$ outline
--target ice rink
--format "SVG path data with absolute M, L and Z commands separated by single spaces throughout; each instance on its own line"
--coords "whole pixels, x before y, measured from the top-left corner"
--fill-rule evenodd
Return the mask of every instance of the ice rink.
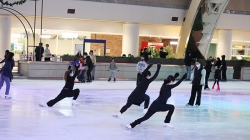
M 232 81 L 225 83 L 221 83 L 221 92 L 211 91 L 203 91 L 201 105 L 199 108 L 185 106 L 189 99 L 191 86 L 188 82 L 184 82 L 172 91 L 172 96 L 167 103 L 175 105 L 175 111 L 171 122 L 175 127 L 174 129 L 164 128 L 163 124 L 167 112 L 157 113 L 148 120 L 131 130 L 126 130 L 125 125 L 130 123 L 142 116 L 143 106 L 133 106 L 126 111 L 120 118 L 113 118 L 111 114 L 118 113 L 120 109 L 126 102 L 128 96 L 135 87 L 135 81 L 119 81 L 110 83 L 106 81 L 95 81 L 92 83 L 76 83 L 74 88 L 79 88 L 81 92 L 77 101 L 82 105 L 72 108 L 71 105 L 71 98 L 64 99 L 52 108 L 43 108 L 38 106 L 39 103 L 45 103 L 49 100 L 57 96 L 64 85 L 64 80 L 14 80 L 11 84 L 11 92 L 12 100 L 7 100 L 3 99 L 5 88 L 5 84 L 0 93 L 1 97 L 0 102 L 0 140 L 96 140 L 250 140 L 250 82 L 244 82 Z M 157 98 L 163 81 L 155 81 L 149 87 L 147 93 L 151 98 L 150 102 Z M 210 88 L 212 82 L 210 80 Z

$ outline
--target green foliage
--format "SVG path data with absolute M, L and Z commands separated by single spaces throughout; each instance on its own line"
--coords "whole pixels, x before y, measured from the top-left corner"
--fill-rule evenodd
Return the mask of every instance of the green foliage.
M 21 5 L 27 1 L 28 0 L 23 0 L 12 2 L 14 3 L 10 3 L 7 1 L 3 2 L 3 0 L 0 0 L 0 4 L 1 2 L 3 6 L 4 5 L 11 6 L 11 7 L 15 5 Z
M 20 51 L 15 50 L 11 52 L 15 53 L 13 54 L 22 54 L 22 52 Z
M 61 55 L 64 56 L 73 56 L 75 55 L 66 54 Z
M 165 46 L 167 47 L 163 47 L 163 50 L 166 52 L 168 52 L 168 56 L 167 54 L 166 58 L 175 58 L 176 54 L 175 54 L 172 46 Z M 156 49 L 154 48 L 156 47 L 149 46 L 148 49 L 148 51 L 151 51 L 151 58 L 160 58 L 160 51 Z

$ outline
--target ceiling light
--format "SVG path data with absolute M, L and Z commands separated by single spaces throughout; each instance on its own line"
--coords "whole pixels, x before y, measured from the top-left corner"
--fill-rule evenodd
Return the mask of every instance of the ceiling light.
M 51 38 L 51 35 L 40 35 L 40 38 Z
M 177 45 L 179 43 L 175 41 L 171 41 L 170 44 L 171 45 Z
M 74 33 L 63 33 L 62 36 L 62 38 L 78 38 L 78 34 Z
M 11 37 L 14 38 L 21 38 L 23 36 L 20 34 L 12 34 Z

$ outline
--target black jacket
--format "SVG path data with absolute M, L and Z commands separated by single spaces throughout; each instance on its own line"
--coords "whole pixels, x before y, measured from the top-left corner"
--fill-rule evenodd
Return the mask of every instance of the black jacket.
M 44 55 L 42 55 L 44 52 L 44 47 L 40 46 L 37 46 L 35 50 L 35 52 L 37 57 L 42 57 Z
M 148 61 L 149 59 L 149 57 L 147 56 L 151 55 L 151 52 L 144 52 L 146 51 L 140 53 L 141 56 L 144 56 L 145 61 Z
M 160 58 L 166 58 L 166 57 L 168 54 L 168 52 L 166 52 L 160 51 Z
M 223 70 L 227 69 L 227 67 L 226 63 L 225 58 L 223 59 L 222 57 L 221 65 L 222 65 L 221 69 Z
M 83 66 L 88 66 L 88 68 L 93 67 L 93 63 L 90 57 L 91 56 L 87 56 L 85 59 L 86 64 L 85 62 Z
M 144 102 L 144 96 L 147 90 L 150 83 L 155 80 L 159 73 L 160 69 L 161 66 L 157 66 L 157 70 L 153 77 L 149 79 L 148 79 L 145 77 L 144 76 L 138 85 L 134 90 L 129 96 L 128 98 L 128 102 L 132 102 L 130 103 L 140 106 L 141 103 Z
M 212 66 L 212 61 L 211 60 L 207 60 L 206 63 L 205 67 L 206 71 L 207 72 L 211 72 L 211 69 L 213 65 Z
M 221 80 L 221 70 L 220 69 L 216 69 L 215 71 L 214 78 L 215 79 Z
M 192 58 L 191 56 L 187 55 L 186 54 L 184 61 L 185 65 L 187 66 L 191 66 L 192 63 L 196 63 L 195 62 Z
M 76 66 L 76 68 L 73 76 L 72 77 L 68 75 L 67 78 L 64 88 L 69 89 L 67 90 L 72 91 L 74 86 L 74 82 L 76 77 L 78 74 L 78 70 L 79 66 Z M 70 65 L 68 69 L 72 68 L 70 67 Z

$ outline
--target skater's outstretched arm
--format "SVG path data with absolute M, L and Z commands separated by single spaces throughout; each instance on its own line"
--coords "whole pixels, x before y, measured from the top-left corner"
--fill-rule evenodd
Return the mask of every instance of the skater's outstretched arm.
M 157 70 L 152 78 L 149 79 L 150 82 L 154 81 L 158 75 L 161 67 L 161 64 L 159 62 L 157 65 Z
M 73 77 L 75 77 L 79 74 L 79 70 L 78 69 L 80 65 L 79 61 L 78 63 L 77 61 L 76 63 L 75 66 L 76 64 L 75 71 Z
M 181 79 L 179 81 L 172 85 L 167 85 L 171 87 L 169 88 L 174 88 L 178 86 L 185 78 L 186 80 L 187 74 L 186 72 Z

